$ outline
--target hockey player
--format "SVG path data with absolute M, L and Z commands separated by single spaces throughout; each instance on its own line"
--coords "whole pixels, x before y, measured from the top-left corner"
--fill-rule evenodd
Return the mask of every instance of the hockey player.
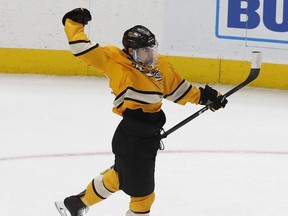
M 62 20 L 72 53 L 79 59 L 103 72 L 109 79 L 109 84 L 115 96 L 113 112 L 123 117 L 116 130 L 112 142 L 112 150 L 115 157 L 114 165 L 91 181 L 83 192 L 66 198 L 63 203 L 72 216 L 82 216 L 85 209 L 107 198 L 114 193 L 121 190 L 131 197 L 130 204 L 126 216 L 148 216 L 155 196 L 154 191 L 154 178 L 155 160 L 158 150 L 161 146 L 159 137 L 161 129 L 165 123 L 165 115 L 161 108 L 163 98 L 182 105 L 188 102 L 203 105 L 213 103 L 210 107 L 213 111 L 225 107 L 227 100 L 217 91 L 207 85 L 203 88 L 194 86 L 177 74 L 172 65 L 162 56 L 157 53 L 158 44 L 154 34 L 144 26 L 137 25 L 129 29 L 124 33 L 122 41 L 124 47 L 122 50 L 114 46 L 102 46 L 89 40 L 84 32 L 84 27 L 91 19 L 91 14 L 87 9 L 77 8 L 65 14 Z M 61 214 L 59 204 L 55 204 L 57 208 Z

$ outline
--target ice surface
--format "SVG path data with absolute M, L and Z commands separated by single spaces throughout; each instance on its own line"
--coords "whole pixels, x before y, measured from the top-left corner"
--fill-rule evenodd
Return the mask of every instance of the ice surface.
M 288 158 L 287 123 L 288 91 L 246 87 L 229 98 L 229 103 L 226 108 L 215 113 L 208 111 L 173 133 L 164 141 L 166 149 L 158 153 L 156 172 L 156 199 L 151 212 L 151 216 L 178 216 L 183 215 L 212 216 L 283 216 L 288 214 Z M 0 166 L 1 216 L 45 216 L 58 215 L 53 201 L 61 200 L 66 196 L 81 192 L 92 179 L 113 163 L 110 144 L 113 133 L 121 118 L 111 112 L 113 98 L 106 79 L 93 77 L 71 77 L 16 75 L 0 75 Z M 129 197 L 122 192 L 118 192 L 107 200 L 91 208 L 87 215 L 110 216 L 124 216 L 129 204 Z M 163 108 L 168 118 L 165 128 L 170 128 L 202 107 L 189 104 L 182 106 L 164 101 Z M 228 91 L 232 86 L 212 85 L 222 92 Z

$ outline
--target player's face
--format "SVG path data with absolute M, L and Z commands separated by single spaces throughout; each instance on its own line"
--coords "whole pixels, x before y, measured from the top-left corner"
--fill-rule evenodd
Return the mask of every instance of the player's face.
M 133 53 L 133 59 L 137 62 L 145 66 L 149 66 L 149 67 L 154 65 L 155 64 L 156 64 L 158 56 L 158 43 L 157 43 L 153 46 L 151 46 L 143 48 L 135 49 Z

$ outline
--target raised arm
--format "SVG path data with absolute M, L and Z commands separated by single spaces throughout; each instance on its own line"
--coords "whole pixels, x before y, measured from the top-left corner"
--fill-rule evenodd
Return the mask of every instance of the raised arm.
M 81 8 L 77 8 L 65 14 L 62 20 L 65 30 L 66 35 L 70 46 L 70 49 L 73 55 L 88 65 L 91 65 L 103 72 L 105 72 L 105 68 L 108 60 L 112 54 L 108 48 L 102 47 L 97 43 L 92 42 L 87 36 L 84 31 L 84 28 L 92 18 L 90 13 L 87 9 Z

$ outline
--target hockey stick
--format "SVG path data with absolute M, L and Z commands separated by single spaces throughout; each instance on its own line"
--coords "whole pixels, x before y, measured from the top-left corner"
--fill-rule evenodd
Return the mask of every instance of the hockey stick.
M 262 62 L 262 56 L 261 52 L 257 51 L 253 51 L 252 54 L 252 63 L 249 75 L 246 79 L 246 80 L 241 83 L 223 95 L 225 99 L 226 98 L 229 97 L 229 96 L 238 91 L 253 81 L 258 77 L 260 70 Z M 211 104 L 209 104 L 207 105 L 195 113 L 185 119 L 179 123 L 174 126 L 170 129 L 166 131 L 163 131 L 160 135 L 160 139 L 166 138 L 169 135 L 181 127 L 200 115 L 206 111 L 210 109 Z

